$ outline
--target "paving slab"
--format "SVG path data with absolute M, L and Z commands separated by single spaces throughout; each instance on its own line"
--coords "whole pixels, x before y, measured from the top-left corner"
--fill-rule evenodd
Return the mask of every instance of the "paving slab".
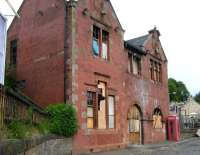
M 93 153 L 90 155 L 200 155 L 200 138 L 191 138 L 189 139 L 177 142 L 171 142 L 162 144 L 144 145 L 137 145 L 129 146 L 128 148 L 124 149 L 117 150 L 105 152 Z

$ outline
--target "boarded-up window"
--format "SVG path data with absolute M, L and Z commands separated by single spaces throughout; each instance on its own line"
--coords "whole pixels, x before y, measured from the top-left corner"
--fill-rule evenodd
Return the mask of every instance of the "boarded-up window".
M 140 120 L 130 119 L 129 122 L 129 132 L 140 132 Z
M 114 96 L 109 96 L 108 99 L 108 109 L 109 107 L 108 112 L 108 119 L 109 125 L 108 123 L 109 127 L 110 128 L 114 128 L 115 126 L 115 101 Z
M 106 87 L 106 83 L 104 82 L 99 82 L 97 86 L 97 90 L 96 92 L 92 92 L 88 91 L 87 94 L 87 128 L 90 129 L 96 128 L 101 129 L 111 129 L 115 128 L 115 100 L 114 96 L 108 96 L 107 94 Z
M 162 124 L 162 117 L 161 110 L 160 109 L 156 109 L 154 110 L 153 119 L 153 128 L 157 129 L 161 129 L 163 127 Z
M 96 93 L 92 92 L 87 92 L 87 128 L 92 129 L 90 128 L 94 128 L 95 120 L 95 116 L 94 118 L 95 114 L 95 105 Z
M 106 83 L 102 82 L 99 82 L 98 87 L 100 91 L 101 89 L 101 94 L 98 95 L 98 98 L 102 100 L 98 100 L 98 128 L 101 129 L 106 129 Z
M 129 124 L 129 132 L 140 132 L 140 118 L 141 120 L 140 116 L 140 113 L 137 107 L 136 106 L 132 106 L 134 107 L 131 107 L 128 114 Z

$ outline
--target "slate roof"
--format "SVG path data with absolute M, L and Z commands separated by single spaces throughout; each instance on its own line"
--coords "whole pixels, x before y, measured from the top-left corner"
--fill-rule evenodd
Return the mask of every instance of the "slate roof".
M 125 41 L 125 47 L 129 48 L 131 50 L 137 50 L 143 53 L 143 54 L 147 53 L 145 52 L 143 46 L 149 35 L 148 33 L 147 35 L 146 35 L 132 39 Z
M 126 41 L 127 43 L 132 45 L 133 46 L 140 48 L 144 45 L 144 43 L 147 39 L 149 35 L 146 35 L 136 38 Z

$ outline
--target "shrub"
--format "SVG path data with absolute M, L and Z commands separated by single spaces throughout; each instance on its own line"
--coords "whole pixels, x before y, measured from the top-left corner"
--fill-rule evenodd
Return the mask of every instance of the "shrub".
M 77 131 L 78 125 L 77 121 L 76 112 L 75 108 L 72 105 L 68 104 L 54 104 L 56 105 L 52 105 L 48 106 L 46 110 L 49 115 L 50 119 L 50 131 L 55 134 L 62 135 L 68 137 L 72 137 Z
M 11 138 L 20 139 L 25 138 L 27 130 L 27 126 L 22 122 L 17 120 L 13 120 L 8 126 L 8 130 L 9 134 L 8 137 Z

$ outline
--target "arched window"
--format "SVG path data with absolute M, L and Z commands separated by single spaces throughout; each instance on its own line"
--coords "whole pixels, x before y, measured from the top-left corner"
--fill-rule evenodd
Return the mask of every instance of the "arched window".
M 153 116 L 153 128 L 156 129 L 161 129 L 163 127 L 162 122 L 162 113 L 160 109 L 159 108 L 155 108 L 157 109 L 154 109 Z

